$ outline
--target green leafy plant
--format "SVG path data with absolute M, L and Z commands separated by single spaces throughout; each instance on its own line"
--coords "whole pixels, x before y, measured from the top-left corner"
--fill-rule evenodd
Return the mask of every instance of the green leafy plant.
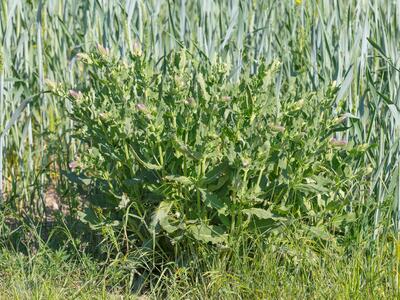
M 210 64 L 187 60 L 185 50 L 165 57 L 160 71 L 150 67 L 139 53 L 132 54 L 129 61 L 116 59 L 105 49 L 95 52 L 78 56 L 88 69 L 88 82 L 82 82 L 81 91 L 58 92 L 73 101 L 72 119 L 75 125 L 74 136 L 82 142 L 82 150 L 72 172 L 66 175 L 82 189 L 89 204 L 82 216 L 92 227 L 105 233 L 122 232 L 125 242 L 157 246 L 166 250 L 183 240 L 192 239 L 208 243 L 224 245 L 232 232 L 239 230 L 274 231 L 293 218 L 301 219 L 306 231 L 315 237 L 325 239 L 344 230 L 344 225 L 355 219 L 354 209 L 363 198 L 362 179 L 366 172 L 357 163 L 368 147 L 361 145 L 356 146 L 331 136 L 349 129 L 344 125 L 343 120 L 357 121 L 351 114 L 345 114 L 336 118 L 330 113 L 337 88 L 333 86 L 322 93 L 308 92 L 300 99 L 295 92 L 288 90 L 279 109 L 272 88 L 279 61 L 270 65 L 260 64 L 256 74 L 242 77 L 239 83 L 228 83 L 229 66 L 220 63 Z M 114 240 L 118 248 L 125 244 Z

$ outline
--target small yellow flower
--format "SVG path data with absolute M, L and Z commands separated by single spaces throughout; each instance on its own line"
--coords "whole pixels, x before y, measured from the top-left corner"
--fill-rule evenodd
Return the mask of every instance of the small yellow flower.
M 302 4 L 302 0 L 295 0 L 295 4 L 297 5 L 301 5 Z

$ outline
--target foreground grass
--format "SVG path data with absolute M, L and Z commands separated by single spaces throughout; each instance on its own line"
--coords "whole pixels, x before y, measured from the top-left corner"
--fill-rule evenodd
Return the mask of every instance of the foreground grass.
M 378 245 L 372 245 L 361 238 L 345 249 L 334 242 L 317 243 L 300 232 L 293 231 L 289 234 L 260 239 L 248 236 L 244 233 L 237 235 L 226 249 L 213 249 L 203 246 L 181 250 L 193 253 L 185 263 L 177 259 L 175 263 L 165 263 L 156 267 L 151 265 L 152 256 L 139 251 L 116 255 L 105 263 L 81 252 L 74 252 L 70 246 L 73 241 L 65 242 L 62 247 L 52 247 L 55 236 L 49 238 L 46 243 L 42 242 L 18 250 L 9 243 L 3 243 L 0 249 L 0 299 L 248 299 L 390 299 L 397 298 L 397 267 L 393 252 L 393 241 L 385 237 Z
M 392 243 L 386 242 L 375 248 L 362 240 L 354 242 L 355 248 L 345 250 L 334 243 L 329 242 L 324 246 L 315 243 L 299 233 L 294 232 L 281 239 L 277 236 L 265 243 L 253 239 L 249 242 L 241 236 L 233 244 L 233 251 L 228 251 L 223 255 L 206 251 L 201 254 L 191 267 L 178 269 L 170 276 L 164 278 L 162 288 L 152 292 L 158 299 L 166 295 L 171 299 L 393 299 L 398 297 L 396 282 L 397 271 L 390 246 Z M 369 252 L 374 248 L 376 253 Z
M 105 285 L 101 275 L 97 273 L 99 267 L 89 260 L 87 261 L 88 265 L 83 266 L 77 262 L 70 261 L 67 253 L 62 251 L 40 250 L 36 255 L 27 255 L 2 249 L 0 263 L 0 299 L 108 299 L 113 299 L 113 294 L 106 291 Z

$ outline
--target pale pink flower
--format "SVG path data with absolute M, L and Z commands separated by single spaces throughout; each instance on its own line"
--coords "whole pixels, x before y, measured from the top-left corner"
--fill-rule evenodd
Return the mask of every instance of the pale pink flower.
M 345 140 L 339 140 L 335 138 L 333 138 L 330 140 L 330 144 L 334 146 L 341 147 L 345 146 L 349 143 Z
M 136 109 L 138 109 L 140 111 L 145 112 L 147 109 L 146 105 L 142 103 L 138 103 L 137 105 L 136 103 Z
M 80 91 L 70 90 L 69 91 L 69 96 L 70 96 L 75 99 L 77 99 L 77 100 L 82 98 L 83 95 L 82 94 Z
M 278 125 L 270 125 L 270 128 L 274 131 L 279 132 L 283 132 L 285 131 L 285 127 Z
M 73 171 L 79 166 L 79 163 L 77 161 L 73 161 L 68 164 L 69 168 Z

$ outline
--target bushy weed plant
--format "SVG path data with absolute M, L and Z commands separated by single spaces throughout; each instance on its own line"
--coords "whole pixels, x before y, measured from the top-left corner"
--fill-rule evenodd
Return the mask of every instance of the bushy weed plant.
M 133 51 L 129 59 L 120 59 L 112 55 L 109 50 L 99 47 L 98 51 L 78 55 L 84 70 L 81 84 L 72 90 L 55 87 L 55 93 L 72 101 L 73 107 L 70 116 L 74 122 L 74 137 L 81 142 L 80 153 L 67 176 L 76 183 L 82 197 L 89 202 L 81 217 L 95 229 L 111 239 L 119 249 L 133 245 L 155 247 L 169 254 L 179 245 L 191 241 L 226 246 L 230 237 L 240 230 L 254 230 L 260 232 L 276 231 L 293 220 L 301 220 L 302 230 L 313 238 L 328 239 L 343 234 L 350 223 L 357 218 L 357 208 L 365 199 L 364 181 L 369 172 L 360 163 L 367 147 L 347 142 L 340 137 L 357 119 L 345 111 L 333 112 L 338 87 L 332 85 L 324 91 L 302 91 L 291 84 L 283 88 L 280 95 L 274 94 L 275 73 L 281 69 L 277 60 L 270 64 L 260 63 L 254 75 L 241 74 L 239 82 L 231 82 L 231 70 L 227 64 L 194 61 L 186 50 L 166 56 L 160 63 L 158 69 L 150 66 L 138 48 Z

